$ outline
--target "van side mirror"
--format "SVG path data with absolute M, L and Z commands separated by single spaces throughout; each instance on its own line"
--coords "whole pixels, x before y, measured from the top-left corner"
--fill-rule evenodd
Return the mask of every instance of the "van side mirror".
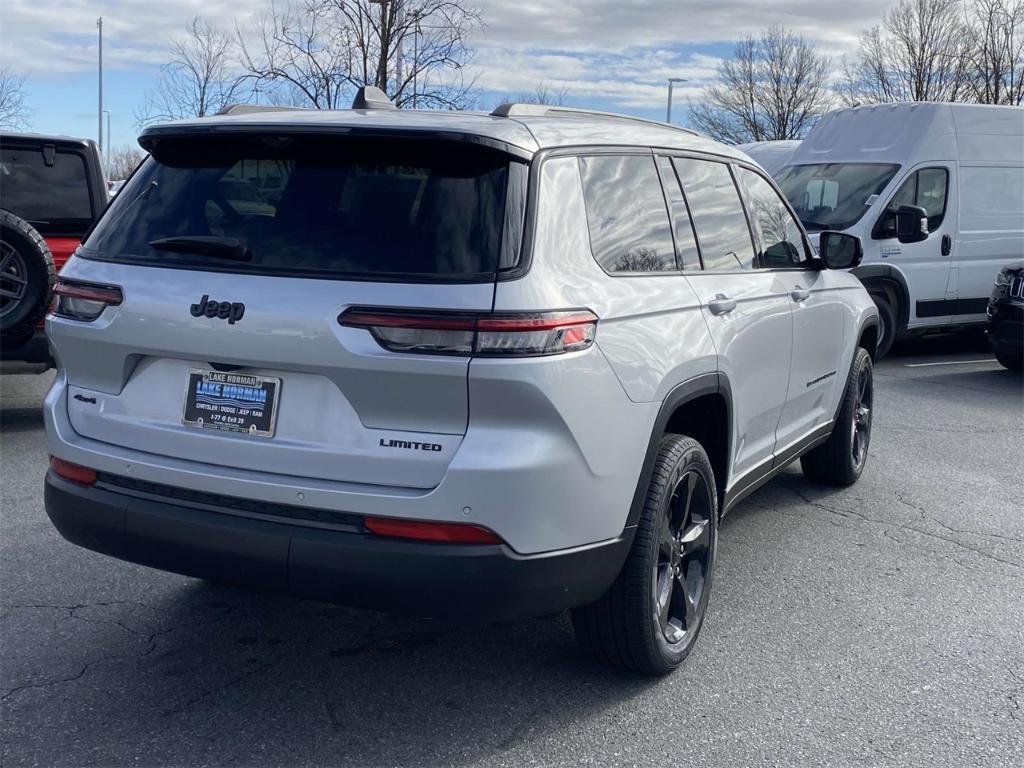
M 820 233 L 819 248 L 819 256 L 827 269 L 849 269 L 855 267 L 861 262 L 863 255 L 863 247 L 859 237 L 842 232 L 824 231 Z
M 929 233 L 927 212 L 922 206 L 902 205 L 896 213 L 896 235 L 900 243 L 911 243 L 920 242 L 928 238 Z

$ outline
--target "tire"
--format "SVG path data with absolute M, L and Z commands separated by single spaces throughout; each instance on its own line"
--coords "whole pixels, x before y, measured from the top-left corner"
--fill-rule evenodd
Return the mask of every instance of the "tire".
M 871 358 L 865 349 L 857 348 L 839 411 L 831 436 L 825 443 L 801 456 L 801 464 L 804 475 L 813 482 L 842 487 L 850 486 L 858 480 L 865 466 L 870 442 L 873 413 L 873 366 Z
M 0 345 L 7 349 L 15 348 L 31 337 L 36 327 L 49 308 L 56 272 L 51 252 L 40 234 L 29 223 L 7 211 L 0 211 Z
M 608 591 L 594 603 L 572 610 L 574 633 L 585 653 L 602 662 L 648 675 L 665 675 L 678 667 L 692 650 L 703 623 L 711 590 L 718 531 L 718 503 L 713 471 L 703 447 L 690 437 L 668 434 L 661 442 L 632 546 L 620 573 Z
M 1010 355 L 1003 353 L 995 353 L 996 359 L 1002 366 L 1011 371 L 1018 372 L 1024 371 L 1024 355 Z
M 888 295 L 885 291 L 874 290 L 870 294 L 879 312 L 879 320 L 878 337 L 876 349 L 876 358 L 881 359 L 889 352 L 895 340 L 898 327 L 897 315 Z

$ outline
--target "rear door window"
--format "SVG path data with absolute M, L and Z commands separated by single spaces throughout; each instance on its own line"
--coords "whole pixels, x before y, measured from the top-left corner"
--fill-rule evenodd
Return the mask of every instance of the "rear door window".
M 94 218 L 85 161 L 80 153 L 57 150 L 50 144 L 46 155 L 42 146 L 24 148 L 8 146 L 0 148 L 0 206 L 32 224 L 44 234 L 63 232 L 83 232 Z M 47 164 L 47 155 L 53 160 Z
M 501 260 L 506 214 L 521 220 L 523 200 L 515 195 L 515 211 L 506 206 L 509 175 L 526 177 L 527 165 L 498 150 L 462 142 L 342 136 L 227 136 L 159 139 L 150 158 L 121 193 L 86 242 L 87 256 L 150 265 L 348 279 L 469 281 L 492 280 Z M 212 238 L 241 245 L 243 257 L 223 258 L 224 249 L 154 248 L 152 242 L 169 239 Z M 503 246 L 519 251 L 517 241 Z
M 647 273 L 677 270 L 673 240 L 661 185 L 653 157 L 649 155 L 601 155 L 578 158 L 582 181 L 593 256 L 608 273 Z
M 706 270 L 746 270 L 756 267 L 756 258 L 743 205 L 729 168 L 725 163 L 688 158 L 674 158 L 673 162 L 683 186 L 693 219 Z

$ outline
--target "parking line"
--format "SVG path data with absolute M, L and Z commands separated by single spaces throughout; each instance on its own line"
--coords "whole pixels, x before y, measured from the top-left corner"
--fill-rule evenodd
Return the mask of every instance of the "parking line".
M 992 358 L 986 358 L 986 359 L 962 361 L 952 361 L 936 362 L 912 364 L 906 364 L 905 367 L 924 367 L 950 365 L 972 364 L 987 363 L 995 363 L 996 361 Z

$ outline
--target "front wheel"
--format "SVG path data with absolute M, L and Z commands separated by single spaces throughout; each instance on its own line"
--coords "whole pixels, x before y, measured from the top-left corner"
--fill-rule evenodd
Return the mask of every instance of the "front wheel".
M 573 610 L 572 619 L 576 638 L 584 650 L 599 661 L 649 675 L 664 675 L 677 668 L 691 651 L 702 626 L 710 594 L 717 541 L 718 506 L 713 471 L 705 451 L 698 442 L 686 436 L 668 435 L 662 440 L 631 549 L 617 579 L 608 592 L 592 604 Z
M 880 359 L 888 353 L 895 341 L 897 328 L 896 312 L 886 292 L 878 291 L 872 291 L 870 295 L 875 304 L 879 314 L 879 322 L 876 349 L 876 356 Z
M 806 477 L 811 481 L 836 486 L 849 486 L 856 482 L 860 476 L 866 463 L 871 434 L 873 414 L 873 366 L 871 358 L 865 349 L 857 348 L 832 434 L 826 442 L 801 457 L 801 466 Z

